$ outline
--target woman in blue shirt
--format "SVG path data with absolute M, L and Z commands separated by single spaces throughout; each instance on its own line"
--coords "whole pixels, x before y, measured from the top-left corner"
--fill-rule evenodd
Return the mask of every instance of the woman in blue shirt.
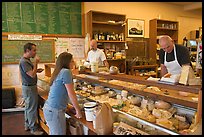
M 50 80 L 50 91 L 48 97 L 48 98 L 45 103 L 43 109 L 44 116 L 49 128 L 49 134 L 52 135 L 66 135 L 66 122 L 65 111 L 67 107 L 67 105 L 69 101 L 70 100 L 72 104 L 76 111 L 75 117 L 79 118 L 83 117 L 77 100 L 77 99 L 73 86 L 73 84 L 72 73 L 70 69 L 72 69 L 74 63 L 72 54 L 71 54 L 67 52 L 64 52 L 59 55 L 57 59 L 55 68 Z

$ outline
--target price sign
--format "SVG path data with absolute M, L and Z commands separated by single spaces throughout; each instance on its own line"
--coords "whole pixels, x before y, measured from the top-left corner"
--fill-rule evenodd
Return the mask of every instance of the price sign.
M 150 135 L 140 130 L 129 125 L 122 122 L 121 121 L 119 125 L 114 132 L 115 135 Z

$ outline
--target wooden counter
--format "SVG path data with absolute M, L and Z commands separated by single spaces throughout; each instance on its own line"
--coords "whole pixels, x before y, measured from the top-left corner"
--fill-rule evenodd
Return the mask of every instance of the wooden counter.
M 168 89 L 184 91 L 192 93 L 194 93 L 198 94 L 202 86 L 188 86 L 180 84 L 175 85 L 171 85 L 157 82 L 153 81 L 146 81 L 147 77 L 134 76 L 121 73 L 122 74 L 115 75 L 99 73 L 94 73 L 88 70 L 87 70 L 83 72 L 78 72 L 78 70 L 76 69 L 71 72 L 75 75 L 76 75 L 80 73 L 96 76 L 102 77 L 108 79 L 123 80 L 121 81 L 134 82 L 140 84 L 147 84 L 148 82 L 148 85 L 155 86 L 162 88 L 166 88 Z M 45 76 L 51 77 L 51 68 L 53 68 L 56 66 L 53 64 L 45 64 Z M 149 67 L 157 67 L 153 65 Z
M 199 120 L 200 120 L 202 110 L 201 108 L 202 104 L 201 89 L 202 86 L 188 86 L 179 84 L 175 85 L 171 85 L 157 82 L 156 81 L 152 81 L 146 80 L 146 77 L 135 76 L 129 75 L 124 74 L 112 75 L 108 73 L 94 73 L 90 71 L 79 72 L 76 70 L 72 72 L 73 74 L 73 78 L 87 82 L 93 83 L 95 84 L 99 84 L 106 87 L 113 88 L 120 90 L 126 90 L 143 96 L 147 96 L 153 99 L 160 99 L 169 102 L 181 105 L 192 108 L 197 109 Z M 94 79 L 85 77 L 81 77 L 81 76 L 77 74 L 83 74 L 91 76 L 99 77 L 108 80 L 119 80 L 127 82 L 137 83 L 140 84 L 144 84 L 148 86 L 155 86 L 159 88 L 164 89 L 179 91 L 187 92 L 191 93 L 196 94 L 199 96 L 197 101 L 187 100 L 183 97 L 178 97 L 178 93 L 175 93 L 174 97 L 170 95 L 172 94 L 164 94 L 163 91 L 160 93 L 153 92 L 147 91 L 134 90 L 130 88 L 128 88 L 124 85 L 117 85 L 111 84 L 102 80 Z M 67 114 L 68 114 L 90 129 L 91 131 L 95 132 L 93 128 L 93 126 L 92 122 L 86 122 L 85 117 L 81 119 L 77 119 L 73 114 L 68 111 L 67 110 Z M 46 97 L 45 93 L 42 93 L 41 96 L 42 98 L 46 99 Z

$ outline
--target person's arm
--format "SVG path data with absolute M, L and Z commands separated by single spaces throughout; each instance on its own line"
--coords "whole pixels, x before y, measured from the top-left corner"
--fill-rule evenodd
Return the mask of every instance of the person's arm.
M 184 46 L 180 46 L 180 50 L 179 48 L 180 51 L 177 52 L 177 55 L 178 61 L 182 68 L 183 65 L 190 65 L 192 67 L 191 61 L 190 58 L 190 54 L 189 50 L 185 47 Z
M 160 48 L 159 55 L 159 59 L 161 71 L 160 72 L 160 77 L 162 77 L 166 74 L 168 73 L 166 66 L 164 64 L 164 57 L 165 53 L 162 48 L 161 50 Z
M 69 84 L 65 84 L 66 90 L 67 88 L 68 95 L 74 108 L 75 108 L 76 112 L 75 116 L 78 118 L 81 118 L 82 116 L 81 110 L 77 100 L 76 94 L 74 90 L 73 83 Z
M 105 66 L 109 69 L 109 64 L 107 60 L 104 60 L 103 62 Z
M 36 77 L 37 70 L 38 64 L 40 60 L 40 59 L 37 55 L 34 60 L 34 65 L 33 69 L 26 72 L 26 74 L 33 78 Z
M 161 67 L 161 71 L 160 76 L 162 77 L 166 74 L 168 73 L 166 66 L 163 64 L 161 64 L 160 67 Z
M 109 69 L 109 64 L 107 60 L 104 52 L 102 50 L 101 52 L 100 59 L 102 60 L 104 65 Z

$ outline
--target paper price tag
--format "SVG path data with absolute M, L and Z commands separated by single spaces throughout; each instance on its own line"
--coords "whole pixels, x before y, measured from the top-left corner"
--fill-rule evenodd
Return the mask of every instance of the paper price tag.
M 121 121 L 119 125 L 114 132 L 115 135 L 150 135 L 140 130 L 129 125 L 122 122 Z

